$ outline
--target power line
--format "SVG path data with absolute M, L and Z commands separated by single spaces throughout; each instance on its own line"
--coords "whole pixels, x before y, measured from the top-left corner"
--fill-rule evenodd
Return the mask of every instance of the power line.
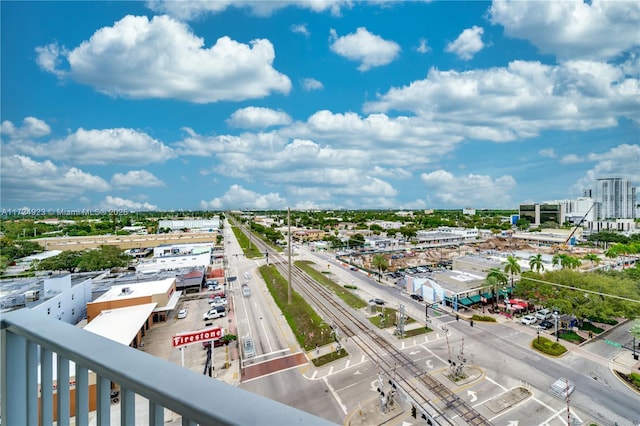
M 573 290 L 580 291 L 597 295 L 609 297 L 621 300 L 629 301 L 631 302 L 640 303 L 640 300 L 636 299 L 633 299 L 616 295 L 585 289 L 573 286 L 569 286 L 537 279 L 532 278 L 528 277 L 522 277 L 521 280 L 528 280 L 541 283 L 548 284 L 553 286 L 565 288 Z

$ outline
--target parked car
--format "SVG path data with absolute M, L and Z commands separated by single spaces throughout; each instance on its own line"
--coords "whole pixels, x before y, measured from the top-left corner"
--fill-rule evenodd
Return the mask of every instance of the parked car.
M 554 323 L 550 321 L 546 320 L 544 320 L 536 327 L 540 329 L 547 330 L 551 329 L 554 327 Z
M 228 306 L 228 300 L 225 298 L 217 296 L 209 300 L 210 307 L 211 306 Z
M 544 320 L 548 319 L 552 317 L 552 312 L 548 309 L 543 309 L 536 312 L 535 317 L 540 320 Z
M 208 320 L 220 318 L 226 316 L 226 312 L 224 311 L 221 312 L 216 309 L 211 309 L 203 315 L 203 320 Z
M 411 297 L 412 299 L 422 302 L 424 300 L 422 295 L 417 294 L 412 294 Z
M 385 301 L 381 299 L 377 298 L 376 298 L 369 300 L 370 305 L 371 304 L 384 305 L 385 303 Z
M 536 323 L 537 322 L 537 318 L 535 316 L 531 315 L 526 315 L 521 319 L 521 323 L 525 324 L 526 325 L 532 325 Z
M 207 287 L 208 290 L 211 291 L 218 291 L 222 289 L 220 285 L 218 284 L 209 284 Z
M 177 318 L 179 319 L 183 319 L 187 317 L 188 313 L 188 309 L 184 308 L 186 309 L 181 309 L 178 313 Z

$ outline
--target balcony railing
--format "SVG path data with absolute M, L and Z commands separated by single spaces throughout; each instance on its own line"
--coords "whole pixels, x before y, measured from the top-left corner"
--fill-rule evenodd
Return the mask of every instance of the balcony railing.
M 102 337 L 28 309 L 23 309 L 0 316 L 1 340 L 1 425 L 48 425 L 56 421 L 58 425 L 86 425 L 90 423 L 90 400 L 95 400 L 96 409 L 91 422 L 101 426 L 111 425 L 111 398 L 112 382 L 119 386 L 120 425 L 134 425 L 147 416 L 149 425 L 164 425 L 165 408 L 182 417 L 182 425 L 329 425 L 328 421 L 305 412 L 251 393 Z M 136 395 L 148 400 L 148 413 L 136 413 Z M 75 363 L 75 377 L 70 376 L 70 362 Z

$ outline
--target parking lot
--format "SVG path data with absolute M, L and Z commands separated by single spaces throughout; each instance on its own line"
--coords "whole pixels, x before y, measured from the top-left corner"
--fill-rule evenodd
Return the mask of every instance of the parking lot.
M 165 323 L 156 323 L 143 339 L 143 345 L 140 349 L 152 355 L 185 367 L 200 373 L 204 373 L 207 352 L 201 343 L 196 343 L 186 346 L 182 350 L 172 347 L 172 337 L 178 334 L 214 327 L 223 327 L 226 334 L 234 334 L 235 326 L 234 315 L 232 307 L 233 301 L 229 299 L 229 308 L 226 316 L 219 318 L 203 321 L 203 316 L 210 308 L 208 301 L 213 292 L 204 292 L 197 296 L 190 295 L 187 300 L 181 301 L 174 312 Z M 233 342 L 227 346 L 215 347 L 212 352 L 213 362 L 212 376 L 221 378 L 225 376 L 230 364 L 237 359 L 237 342 Z M 182 309 L 187 309 L 187 316 L 181 320 L 177 318 L 178 312 Z

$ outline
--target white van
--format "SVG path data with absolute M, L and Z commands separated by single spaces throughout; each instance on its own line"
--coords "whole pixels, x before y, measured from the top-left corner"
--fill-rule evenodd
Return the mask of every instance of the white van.
M 548 309 L 543 309 L 536 312 L 535 316 L 537 319 L 542 321 L 543 320 L 550 319 L 552 316 L 552 312 Z

